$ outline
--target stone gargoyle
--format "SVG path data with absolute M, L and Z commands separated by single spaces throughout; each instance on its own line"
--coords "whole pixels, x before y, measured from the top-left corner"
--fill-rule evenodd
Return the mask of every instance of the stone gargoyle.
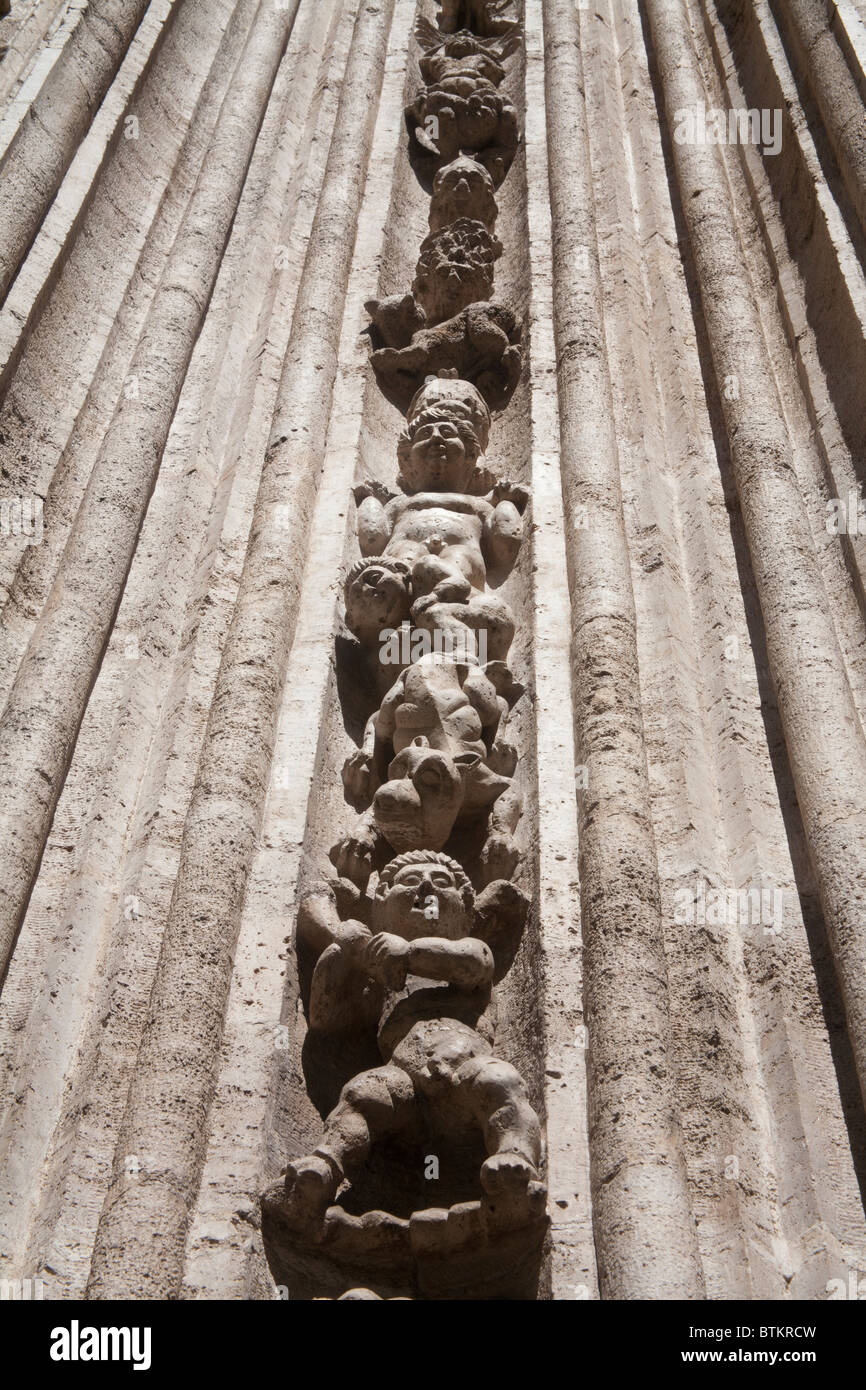
M 502 945 L 508 941 L 512 955 L 525 921 L 528 900 L 512 883 L 493 882 L 477 897 L 459 863 L 439 853 L 413 851 L 393 859 L 381 872 L 364 921 L 340 919 L 332 893 L 316 892 L 302 901 L 297 932 L 318 957 L 312 976 L 309 1009 L 310 1030 L 325 1035 L 374 1024 L 382 1065 L 360 1073 L 345 1085 L 313 1152 L 288 1164 L 283 1199 L 289 1220 L 299 1227 L 319 1227 L 342 1182 L 362 1170 L 376 1142 L 409 1129 L 421 1109 L 449 1133 L 478 1128 L 488 1154 L 479 1173 L 486 1197 L 512 1209 L 517 1220 L 525 1210 L 529 1186 L 537 1180 L 541 1154 L 541 1128 L 518 1070 L 495 1055 L 490 1004 Z

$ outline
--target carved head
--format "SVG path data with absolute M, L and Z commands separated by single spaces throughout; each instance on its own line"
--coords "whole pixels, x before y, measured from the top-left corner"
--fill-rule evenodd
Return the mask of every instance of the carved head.
M 444 854 L 427 850 L 417 850 L 397 856 L 381 871 L 373 901 L 372 922 L 374 932 L 387 931 L 412 941 L 425 936 L 437 936 L 456 941 L 472 934 L 474 918 L 474 890 L 459 863 Z
M 463 216 L 440 231 L 430 233 L 422 243 L 412 288 L 415 298 L 423 310 L 428 324 L 435 324 L 458 313 L 469 304 L 489 299 L 492 294 L 495 262 L 503 252 L 501 242 L 480 222 Z
M 464 752 L 454 755 L 431 748 L 426 737 L 420 735 L 394 757 L 388 769 L 388 780 L 376 792 L 373 803 L 373 812 L 376 825 L 390 845 L 399 852 L 420 849 L 440 850 L 447 841 L 464 803 L 466 782 L 482 760 L 477 752 Z
M 498 212 L 493 181 L 486 168 L 470 156 L 462 154 L 439 170 L 434 179 L 430 211 L 430 230 L 437 231 L 464 217 L 480 221 L 492 232 Z
M 399 482 L 406 492 L 433 491 L 466 491 L 479 458 L 486 448 L 489 434 L 490 414 L 483 397 L 471 383 L 453 378 L 430 377 L 416 394 L 409 407 L 406 427 L 398 440 Z
M 412 591 L 409 566 L 401 561 L 383 557 L 362 559 L 350 569 L 343 584 L 346 612 L 346 626 L 363 642 L 377 642 L 382 629 L 397 628 L 408 617 L 412 599 Z

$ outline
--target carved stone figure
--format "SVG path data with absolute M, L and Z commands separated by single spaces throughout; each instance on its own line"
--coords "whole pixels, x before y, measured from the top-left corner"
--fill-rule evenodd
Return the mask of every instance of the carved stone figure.
M 424 325 L 433 326 L 456 315 L 471 304 L 488 299 L 493 291 L 495 262 L 502 253 L 501 242 L 479 221 L 464 217 L 429 235 L 422 244 L 411 295 L 397 295 L 381 300 L 368 300 L 365 306 L 372 319 L 371 327 L 374 343 L 396 347 L 407 346 L 415 332 Z
M 491 409 L 500 409 L 507 404 L 520 378 L 523 362 L 520 325 L 513 312 L 501 304 L 480 302 L 469 306 L 453 317 L 435 326 L 417 330 L 407 345 L 377 348 L 371 355 L 371 363 L 385 395 L 401 408 L 405 408 L 428 376 L 453 371 L 476 386 Z
M 411 291 L 380 300 L 372 299 L 365 302 L 365 308 L 371 319 L 370 332 L 374 348 L 388 347 L 399 348 L 407 346 L 416 332 L 425 327 L 426 321 L 424 313 Z
M 505 576 L 513 564 L 522 541 L 523 523 L 520 507 L 525 506 L 526 496 L 521 489 L 501 483 L 491 495 L 491 500 L 462 493 L 430 492 L 394 497 L 384 506 L 377 496 L 363 495 L 357 518 L 359 544 L 363 555 L 381 554 L 410 565 L 414 598 L 433 593 L 442 601 L 463 601 L 470 596 L 465 584 L 483 593 L 489 575 Z
M 469 155 L 462 154 L 439 170 L 434 178 L 429 217 L 429 225 L 432 232 L 438 231 L 461 218 L 468 218 L 482 222 L 489 231 L 493 231 L 498 213 L 493 180 L 485 167 Z
M 502 244 L 482 223 L 464 217 L 429 235 L 422 244 L 412 288 L 416 300 L 423 310 L 428 324 L 433 325 L 453 316 L 472 303 L 490 298 L 493 288 L 495 262 L 502 254 Z
M 514 634 L 514 618 L 507 603 L 483 587 L 489 572 L 510 567 L 522 529 L 521 511 L 527 500 L 525 490 L 502 483 L 494 485 L 486 498 L 467 503 L 466 497 L 489 481 L 489 472 L 478 464 L 488 440 L 490 418 L 486 403 L 470 382 L 432 377 L 413 398 L 398 446 L 401 469 L 397 482 L 416 499 L 415 509 L 430 513 L 419 525 L 398 524 L 398 513 L 409 505 L 380 484 L 369 481 L 356 489 L 361 550 L 372 557 L 354 564 L 344 583 L 347 627 L 369 651 L 377 651 L 393 679 L 409 661 L 404 633 L 391 640 L 411 617 L 409 648 L 420 655 L 437 645 L 417 640 L 418 633 L 440 638 L 439 651 L 504 662 Z M 451 516 L 452 546 L 443 546 L 442 513 L 454 503 L 452 488 L 458 495 L 458 512 L 471 511 L 474 520 Z M 461 531 L 462 543 L 454 547 L 453 524 Z M 477 545 L 479 520 L 481 525 L 481 546 Z
M 379 647 L 383 630 L 396 629 L 408 618 L 412 600 L 411 569 L 403 560 L 379 557 L 375 559 L 362 559 L 349 570 L 344 583 L 346 625 L 365 647 Z
M 358 997 L 350 982 L 359 978 L 372 986 L 378 1012 L 377 1037 L 383 1065 L 359 1074 L 345 1086 L 313 1152 L 288 1164 L 284 1196 L 291 1218 L 301 1225 L 321 1223 L 344 1178 L 351 1179 L 366 1162 L 374 1143 L 409 1126 L 421 1105 L 440 1123 L 453 1127 L 475 1125 L 480 1129 L 488 1155 L 479 1173 L 486 1194 L 519 1210 L 536 1175 L 541 1154 L 540 1126 L 518 1071 L 495 1055 L 490 1007 L 497 938 L 523 926 L 527 899 L 509 883 L 492 883 L 478 899 L 460 865 L 442 854 L 415 852 L 396 857 L 380 874 L 370 910 L 371 927 L 359 921 L 340 922 L 333 899 L 321 893 L 305 901 L 298 927 L 320 953 L 313 976 L 310 1003 L 310 1028 L 326 1033 L 347 1027 L 346 998 Z
M 510 783 L 517 761 L 516 749 L 497 735 L 502 721 L 521 692 L 503 663 L 490 663 L 484 668 L 427 656 L 405 668 L 368 725 L 363 747 L 348 759 L 343 774 L 348 791 L 357 799 L 372 799 L 372 808 L 332 850 L 331 857 L 340 874 L 363 887 L 373 868 L 383 865 L 390 850 L 440 849 L 447 843 L 456 823 L 486 815 L 505 794 L 504 805 L 490 816 L 489 833 L 482 860 L 487 869 L 512 872 L 519 857 L 511 835 L 521 812 L 520 799 Z
M 527 491 L 504 481 L 494 485 L 487 497 L 473 496 L 470 490 L 490 478 L 477 464 L 488 437 L 489 413 L 479 393 L 466 381 L 433 378 L 414 397 L 398 450 L 401 467 L 399 480 L 410 496 L 394 496 L 380 484 L 368 482 L 355 489 L 359 545 L 364 557 L 380 557 L 378 562 L 353 566 L 345 587 L 347 625 L 367 648 L 379 644 L 410 617 L 414 629 L 444 637 L 439 651 L 478 656 L 481 660 L 505 661 L 514 633 L 514 617 L 508 605 L 486 586 L 491 578 L 504 578 L 513 564 L 521 542 Z M 438 491 L 453 486 L 461 491 Z M 418 651 L 432 650 L 422 643 Z
M 329 852 L 338 877 L 302 899 L 297 922 L 309 1031 L 304 1054 L 324 1065 L 323 1112 L 340 1090 L 314 1151 L 289 1163 L 283 1183 L 262 1198 L 263 1228 L 292 1273 L 318 1270 L 318 1290 L 338 1299 L 373 1301 L 425 1288 L 461 1284 L 460 1260 L 483 1258 L 485 1286 L 520 1288 L 540 1250 L 544 1226 L 540 1126 L 518 1070 L 496 1055 L 494 985 L 506 975 L 520 943 L 529 900 L 510 880 L 520 860 L 514 833 L 521 814 L 517 748 L 505 735 L 509 714 L 523 691 L 506 663 L 515 630 L 514 613 L 496 591 L 514 566 L 523 536 L 527 489 L 494 476 L 485 460 L 493 410 L 506 406 L 522 372 L 521 325 L 509 308 L 490 301 L 501 244 L 495 234 L 496 195 L 518 147 L 517 113 L 501 86 L 520 29 L 511 0 L 445 0 L 440 27 L 418 23 L 423 87 L 406 111 L 419 177 L 432 190 L 428 234 L 420 248 L 411 293 L 368 301 L 373 367 L 384 395 L 407 413 L 397 445 L 399 493 L 372 479 L 354 488 L 359 559 L 344 583 L 345 623 L 355 642 L 342 638 L 338 681 L 350 673 L 380 702 L 367 721 L 362 744 L 343 764 L 344 788 L 359 817 Z M 402 1182 L 390 1212 L 378 1176 L 394 1172 L 391 1147 L 372 1152 L 380 1139 L 409 1152 L 435 1135 L 452 1146 L 450 1204 L 428 1209 Z M 481 1201 L 458 1199 L 479 1163 L 478 1138 L 487 1154 L 480 1168 Z M 341 1206 L 334 1203 L 346 1179 L 354 1187 Z M 374 1044 L 383 1064 L 368 1065 Z
M 482 39 L 466 30 L 445 37 L 430 27 L 415 30 L 426 52 L 419 65 L 426 84 L 406 109 L 406 121 L 416 140 L 419 157 L 431 163 L 434 171 L 452 162 L 462 152 L 470 152 L 487 169 L 496 188 L 502 183 L 514 157 L 518 143 L 517 113 L 511 101 L 497 89 L 505 73 L 500 60 L 504 41 Z
M 485 36 L 465 26 L 447 33 L 422 19 L 416 25 L 415 34 L 423 53 L 419 63 L 420 74 L 426 83 L 433 84 L 448 80 L 465 79 L 469 81 L 479 79 L 489 82 L 498 87 L 505 77 L 504 59 L 516 50 L 518 41 L 515 35 Z
M 485 760 L 493 749 L 499 726 L 522 691 L 503 662 L 480 665 L 442 659 L 434 654 L 427 654 L 403 669 L 368 725 L 361 757 L 356 754 L 349 761 L 354 773 L 365 770 L 368 800 L 385 781 L 394 756 L 423 738 L 426 746 L 453 755 L 474 755 Z M 353 784 L 352 789 L 356 797 L 364 794 L 362 788 Z M 477 780 L 485 780 L 487 768 L 478 771 Z M 504 755 L 499 751 L 496 758 L 501 767 Z M 344 771 L 344 781 L 352 781 Z
M 347 626 L 367 652 L 376 654 L 381 667 L 389 668 L 391 681 L 402 666 L 428 652 L 438 651 L 440 655 L 505 662 L 514 634 L 514 619 L 510 607 L 494 593 L 476 594 L 467 582 L 464 599 L 441 600 L 436 592 L 412 599 L 411 573 L 403 562 L 384 558 L 360 560 L 348 573 L 344 588 Z
M 483 79 L 473 79 L 471 94 L 464 93 L 465 79 L 451 79 L 421 89 L 406 114 L 421 151 L 432 157 L 433 167 L 437 169 L 451 162 L 463 149 L 470 149 L 489 172 L 496 188 L 503 182 L 517 150 L 516 118 L 513 106 L 490 82 Z

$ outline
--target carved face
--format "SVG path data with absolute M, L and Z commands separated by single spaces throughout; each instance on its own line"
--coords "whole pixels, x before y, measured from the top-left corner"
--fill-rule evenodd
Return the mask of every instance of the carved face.
M 409 430 L 409 448 L 401 450 L 400 460 L 401 474 L 410 491 L 464 491 L 471 477 L 479 451 L 469 443 L 467 430 L 461 430 L 445 411 L 434 417 L 428 410 L 419 422 Z
M 395 850 L 402 852 L 417 849 L 440 850 L 448 839 L 464 801 L 464 785 L 466 777 L 480 762 L 479 754 L 468 752 L 453 756 L 430 748 L 426 737 L 420 736 L 393 758 L 388 771 L 388 781 L 379 788 L 374 798 L 373 811 L 376 825 Z
M 371 560 L 364 567 L 352 572 L 346 584 L 345 597 L 347 627 L 359 637 L 375 636 L 385 628 L 397 628 L 408 615 L 411 601 L 410 567 L 400 561 Z
M 446 865 L 419 861 L 400 868 L 389 885 L 375 895 L 371 919 L 375 932 L 390 932 L 411 941 L 430 935 L 455 940 L 464 938 L 472 934 L 473 910 L 456 883 L 452 870 Z
M 497 214 L 493 182 L 487 170 L 477 162 L 465 157 L 461 157 L 440 170 L 434 181 L 430 215 L 431 230 L 436 231 L 452 224 L 460 218 L 474 219 L 483 223 L 489 230 L 493 229 Z
M 426 420 L 413 431 L 409 453 L 401 468 L 407 481 L 422 487 L 452 492 L 461 492 L 473 470 L 476 455 L 470 455 L 466 447 L 466 441 L 449 418 L 444 416 L 438 420 Z

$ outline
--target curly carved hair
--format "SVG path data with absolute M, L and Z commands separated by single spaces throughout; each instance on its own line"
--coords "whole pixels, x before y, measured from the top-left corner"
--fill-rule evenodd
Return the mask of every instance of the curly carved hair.
M 456 886 L 461 893 L 465 905 L 469 907 L 473 905 L 475 896 L 471 883 L 460 864 L 442 852 L 421 849 L 406 852 L 394 858 L 380 871 L 376 891 L 377 895 L 384 892 L 393 885 L 394 878 L 402 868 L 417 864 L 437 864 L 448 868 L 454 879 Z
M 405 561 L 396 560 L 386 556 L 368 556 L 357 561 L 347 570 L 344 581 L 344 593 L 350 589 L 367 569 L 374 566 L 401 575 L 404 579 L 408 579 L 410 571 Z

